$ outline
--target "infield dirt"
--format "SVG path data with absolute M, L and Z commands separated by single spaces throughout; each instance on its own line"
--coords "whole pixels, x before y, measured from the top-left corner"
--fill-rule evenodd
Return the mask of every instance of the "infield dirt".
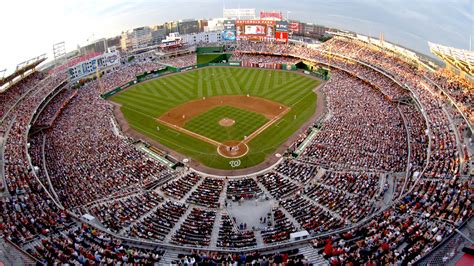
M 171 109 L 167 112 L 161 115 L 157 120 L 180 127 L 184 127 L 185 123 L 195 117 L 218 106 L 230 106 L 257 113 L 264 115 L 267 119 L 271 120 L 286 112 L 289 108 L 282 104 L 258 97 L 234 95 L 230 95 L 226 96 L 217 96 L 208 98 L 204 98 L 182 104 Z

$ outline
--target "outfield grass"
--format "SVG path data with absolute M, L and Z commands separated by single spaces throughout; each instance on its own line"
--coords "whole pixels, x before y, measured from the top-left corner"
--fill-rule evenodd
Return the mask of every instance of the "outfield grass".
M 269 120 L 264 116 L 257 113 L 229 106 L 219 106 L 193 118 L 185 124 L 184 128 L 204 136 L 222 143 L 223 142 L 229 140 L 243 140 L 244 136 L 248 136 L 253 132 L 265 124 Z M 224 127 L 219 124 L 219 121 L 224 118 L 229 118 L 235 121 L 234 125 L 228 127 Z
M 265 98 L 291 107 L 290 111 L 284 117 L 250 141 L 248 145 L 250 149 L 247 155 L 241 158 L 241 164 L 239 168 L 246 168 L 260 163 L 290 136 L 308 119 L 314 114 L 316 107 L 316 94 L 311 90 L 318 85 L 319 81 L 292 72 L 284 71 L 242 68 L 222 68 L 210 67 L 160 78 L 144 82 L 132 87 L 121 93 L 113 96 L 112 100 L 122 105 L 121 109 L 130 126 L 135 129 L 176 151 L 191 157 L 210 167 L 222 169 L 230 169 L 229 160 L 218 155 L 215 146 L 182 133 L 158 123 L 155 119 L 172 108 L 189 101 L 207 97 L 226 95 L 249 95 Z M 160 130 L 156 131 L 159 125 Z

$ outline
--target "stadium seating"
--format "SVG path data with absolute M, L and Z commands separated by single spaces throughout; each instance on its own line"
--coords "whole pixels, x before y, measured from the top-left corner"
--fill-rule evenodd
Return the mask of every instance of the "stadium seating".
M 265 255 L 254 252 L 252 248 L 291 243 L 290 233 L 306 230 L 311 234 L 311 252 L 320 253 L 332 265 L 355 264 L 412 264 L 432 250 L 462 224 L 472 217 L 471 181 L 462 167 L 470 158 L 460 135 L 468 128 L 455 109 L 451 108 L 448 98 L 438 90 L 444 89 L 472 122 L 472 90 L 465 80 L 443 71 L 432 73 L 420 70 L 394 55 L 360 42 L 335 37 L 316 49 L 296 45 L 243 41 L 234 44 L 236 52 L 231 59 L 256 63 L 292 64 L 305 60 L 332 66 L 330 78 L 321 89 L 327 104 L 327 112 L 316 135 L 297 158 L 287 156 L 276 166 L 263 173 L 242 178 L 208 177 L 183 169 L 173 170 L 134 147 L 134 141 L 115 128 L 113 105 L 98 96 L 133 80 L 140 73 L 156 69 L 164 64 L 183 67 L 195 64 L 195 56 L 191 55 L 159 61 L 128 62 L 77 89 L 70 89 L 64 73 L 45 74 L 38 71 L 0 94 L 0 127 L 4 196 L 0 198 L 0 234 L 47 264 L 147 264 L 160 263 L 167 247 L 124 244 L 122 237 L 142 241 L 189 247 L 176 262 L 257 262 L 266 263 L 291 262 L 306 263 L 298 251 Z M 251 200 L 273 201 L 261 229 L 239 228 L 226 208 L 228 203 Z M 189 252 L 194 247 L 222 249 L 222 252 Z M 77 218 L 88 213 L 98 220 L 90 224 Z M 299 148 L 308 135 L 305 130 L 293 144 Z M 149 189 L 145 184 L 162 181 L 162 185 Z M 33 133 L 30 126 L 48 128 Z

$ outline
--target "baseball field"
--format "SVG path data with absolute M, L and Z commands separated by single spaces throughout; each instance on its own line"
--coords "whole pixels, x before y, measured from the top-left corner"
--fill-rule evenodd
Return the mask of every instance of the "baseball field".
M 319 84 L 318 80 L 292 72 L 287 71 L 224 67 L 210 67 L 166 76 L 138 84 L 112 97 L 111 100 L 121 105 L 121 110 L 130 127 L 169 148 L 212 168 L 223 169 L 240 169 L 250 167 L 261 163 L 269 156 L 315 113 L 317 96 L 312 90 Z

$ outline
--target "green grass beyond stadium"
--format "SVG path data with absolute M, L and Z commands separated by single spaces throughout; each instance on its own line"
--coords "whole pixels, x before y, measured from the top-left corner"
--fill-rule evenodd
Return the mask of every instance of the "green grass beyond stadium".
M 211 168 L 224 169 L 238 169 L 247 168 L 263 162 L 268 155 L 272 153 L 307 120 L 314 114 L 316 107 L 316 95 L 312 90 L 320 83 L 318 80 L 291 72 L 261 69 L 222 67 L 209 67 L 196 70 L 163 77 L 138 84 L 112 97 L 111 100 L 121 104 L 121 111 L 131 127 L 166 146 L 182 154 L 190 157 Z M 248 95 L 270 99 L 292 108 L 285 116 L 265 130 L 248 143 L 249 151 L 246 155 L 237 159 L 228 159 L 219 155 L 215 146 L 158 123 L 155 119 L 174 107 L 187 102 L 205 97 L 228 95 Z M 192 119 L 184 126 L 188 129 L 196 129 L 195 133 L 201 134 L 198 130 L 199 125 L 193 125 L 195 120 L 221 107 L 217 107 Z M 212 133 L 212 137 L 220 140 L 228 138 L 229 131 L 224 128 L 219 132 Z M 264 120 L 245 118 L 247 123 L 251 123 L 248 128 L 258 128 Z M 239 167 L 232 168 L 229 161 L 240 160 Z M 214 114 L 217 119 L 224 118 Z M 241 120 L 237 117 L 236 124 Z M 193 123 L 192 127 L 188 128 L 189 124 Z M 244 111 L 247 115 L 252 112 Z

